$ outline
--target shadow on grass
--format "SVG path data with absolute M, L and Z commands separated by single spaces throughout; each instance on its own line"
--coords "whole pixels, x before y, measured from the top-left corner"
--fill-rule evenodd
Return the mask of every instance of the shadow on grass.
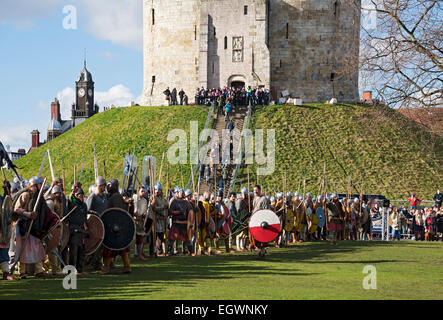
M 227 255 L 190 257 L 186 256 L 177 256 L 165 258 L 151 259 L 145 262 L 132 261 L 132 273 L 128 275 L 119 274 L 122 268 L 111 269 L 111 274 L 104 276 L 94 273 L 78 276 L 78 290 L 65 290 L 62 286 L 63 277 L 40 279 L 31 278 L 15 282 L 1 283 L 0 288 L 0 299 L 123 299 L 140 298 L 152 295 L 162 297 L 164 291 L 175 287 L 198 288 L 202 281 L 213 281 L 215 286 L 221 281 L 241 279 L 246 277 L 271 276 L 277 277 L 281 276 L 302 277 L 315 275 L 315 273 L 297 269 L 297 262 L 320 264 L 328 263 L 353 264 L 386 263 L 399 262 L 395 260 L 341 261 L 333 256 L 326 260 L 315 260 L 319 257 L 325 258 L 325 254 L 342 254 L 356 252 L 367 247 L 380 247 L 388 244 L 380 242 L 355 242 L 349 241 L 333 247 L 324 242 L 308 242 L 301 245 L 290 246 L 281 249 L 269 248 L 265 260 L 259 260 L 256 253 L 244 253 Z M 290 269 L 285 267 L 284 263 L 295 264 Z

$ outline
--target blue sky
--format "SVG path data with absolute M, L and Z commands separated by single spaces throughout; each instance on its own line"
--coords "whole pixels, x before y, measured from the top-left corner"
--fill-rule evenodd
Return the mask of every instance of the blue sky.
M 41 140 L 46 139 L 46 130 L 50 120 L 50 104 L 57 96 L 62 103 L 62 119 L 70 119 L 70 108 L 75 96 L 74 88 L 77 77 L 83 66 L 84 48 L 86 48 L 87 68 L 91 72 L 95 83 L 96 101 L 101 107 L 112 104 L 121 105 L 129 105 L 130 101 L 137 101 L 142 92 L 143 79 L 142 72 L 143 65 L 141 0 L 70 0 L 41 0 L 37 1 L 19 0 L 1 0 L 0 8 L 0 141 L 11 146 L 13 152 L 20 148 L 29 149 L 31 139 L 30 132 L 37 128 L 41 133 Z M 67 4 L 75 6 L 77 17 L 77 30 L 66 30 L 62 24 L 73 11 L 62 13 Z

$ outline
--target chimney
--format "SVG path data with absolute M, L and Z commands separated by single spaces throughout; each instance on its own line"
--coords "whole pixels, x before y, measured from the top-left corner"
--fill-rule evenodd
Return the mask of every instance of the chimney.
M 31 132 L 32 136 L 32 143 L 31 150 L 32 150 L 39 147 L 40 141 L 39 137 L 40 133 L 38 130 L 35 130 Z
M 51 120 L 55 120 L 54 119 L 60 122 L 61 121 L 60 106 L 59 100 L 56 97 L 54 101 L 54 102 L 51 103 Z
M 370 101 L 372 101 L 372 91 L 364 91 L 363 94 L 363 100 Z

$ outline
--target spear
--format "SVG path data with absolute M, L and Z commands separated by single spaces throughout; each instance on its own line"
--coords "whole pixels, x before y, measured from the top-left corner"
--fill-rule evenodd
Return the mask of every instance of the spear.
M 96 145 L 94 142 L 94 151 L 93 149 L 94 157 L 94 169 L 95 179 L 97 179 L 98 175 L 98 165 L 97 158 L 96 149 Z
M 74 169 L 74 185 L 76 181 L 76 177 L 77 175 L 76 176 L 77 171 L 76 160 L 75 158 Z
M 182 169 L 182 165 L 180 164 L 179 163 L 181 176 L 182 186 L 183 190 L 184 188 L 184 181 Z
M 161 181 L 163 166 L 165 154 L 165 152 L 163 152 L 161 164 L 160 170 L 159 174 L 158 181 Z
M 62 171 L 63 187 L 63 191 L 65 191 L 65 168 L 64 157 L 62 157 Z
M 11 192 L 9 187 L 8 187 L 6 183 L 7 181 L 6 175 L 5 174 L 4 169 L 5 168 L 1 167 L 2 174 L 4 179 L 3 178 L 3 182 L 9 196 L 11 196 Z
M 50 164 L 50 168 L 52 180 L 53 182 L 55 179 L 53 168 L 51 158 L 49 148 L 47 151 L 49 163 Z
M 104 172 L 104 178 L 106 181 L 106 175 L 107 177 L 106 170 L 106 162 L 107 161 L 103 160 Z
M 83 158 L 82 163 L 81 170 L 78 182 L 81 182 L 82 176 L 83 175 L 84 163 L 85 160 Z
M 38 174 L 38 175 L 40 178 L 41 174 L 44 164 L 45 163 L 48 152 L 49 151 L 46 151 L 44 156 L 43 159 L 43 160 L 40 167 Z
M 250 196 L 250 179 L 249 170 L 249 166 L 247 167 L 248 183 L 248 207 L 249 213 L 251 213 L 251 209 Z
M 156 214 L 155 210 L 152 210 L 153 218 L 153 220 L 151 229 L 152 239 L 154 247 L 154 255 L 157 259 L 158 256 L 157 247 L 155 244 L 156 236 Z M 154 185 L 153 179 L 154 171 L 151 164 L 151 158 L 148 159 L 148 164 L 149 172 L 151 177 L 150 181 L 150 185 L 151 195 L 150 204 L 152 207 L 152 202 L 155 196 Z

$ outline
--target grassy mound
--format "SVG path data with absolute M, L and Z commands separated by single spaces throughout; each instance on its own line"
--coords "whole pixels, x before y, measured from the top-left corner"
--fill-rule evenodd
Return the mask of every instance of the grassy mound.
M 316 195 L 319 189 L 319 184 L 325 162 L 328 182 L 328 192 L 346 192 L 349 176 L 358 190 L 362 189 L 364 193 L 382 194 L 391 199 L 404 199 L 413 191 L 420 197 L 431 199 L 443 177 L 441 170 L 443 155 L 443 138 L 430 133 L 398 112 L 384 106 L 340 105 L 309 104 L 302 106 L 269 106 L 257 108 L 251 122 L 251 129 L 276 129 L 276 167 L 273 175 L 259 177 L 260 184 L 269 191 L 273 188 L 277 190 L 283 190 L 283 179 L 285 167 L 287 174 L 287 190 L 303 192 L 303 177 L 307 178 L 306 191 Z M 247 185 L 247 171 L 243 167 L 236 184 L 237 188 Z M 250 188 L 257 182 L 255 165 L 250 165 Z
M 99 174 L 104 175 L 104 159 L 106 163 L 106 171 L 107 179 L 118 178 L 121 184 L 122 177 L 124 156 L 133 151 L 138 158 L 139 174 L 139 180 L 141 175 L 142 158 L 147 155 L 157 156 L 157 176 L 159 173 L 163 152 L 167 152 L 168 148 L 176 142 L 168 142 L 167 137 L 169 132 L 174 129 L 186 130 L 189 139 L 190 121 L 198 121 L 199 130 L 203 129 L 207 116 L 208 108 L 195 106 L 176 106 L 174 107 L 142 107 L 118 108 L 97 114 L 83 123 L 50 142 L 33 151 L 14 163 L 23 169 L 18 171 L 23 177 L 28 178 L 38 173 L 45 151 L 50 150 L 55 176 L 61 176 L 62 168 L 62 159 L 64 155 L 65 163 L 66 186 L 70 187 L 73 181 L 74 171 L 74 163 L 77 163 L 77 180 L 80 174 L 83 158 L 85 161 L 82 182 L 86 190 L 94 181 L 94 163 L 93 148 L 95 142 L 98 161 Z M 181 185 L 180 165 L 173 165 L 169 169 L 170 186 Z M 47 159 L 41 175 L 51 179 L 51 175 L 48 161 Z M 189 166 L 182 165 L 185 184 L 190 173 Z M 167 153 L 165 156 L 162 184 L 166 183 L 166 163 Z

